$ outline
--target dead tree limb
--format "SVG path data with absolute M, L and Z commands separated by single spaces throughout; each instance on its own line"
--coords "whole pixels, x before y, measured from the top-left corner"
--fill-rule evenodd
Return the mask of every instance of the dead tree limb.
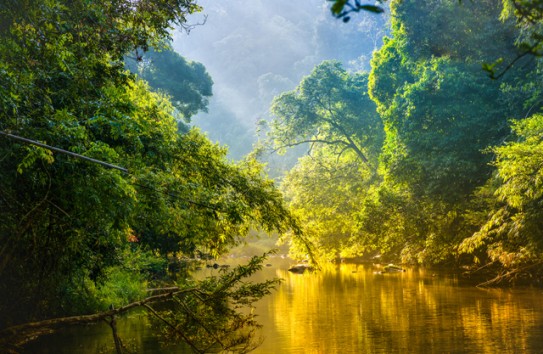
M 54 333 L 56 329 L 64 326 L 73 325 L 95 323 L 103 320 L 109 323 L 114 316 L 125 313 L 130 310 L 139 307 L 143 307 L 150 303 L 165 301 L 174 296 L 186 293 L 199 292 L 199 288 L 189 288 L 185 289 L 171 288 L 168 292 L 148 297 L 142 300 L 131 303 L 122 307 L 95 314 L 56 318 L 40 321 L 21 324 L 10 327 L 0 330 L 0 351 L 4 350 L 10 353 L 16 353 L 20 347 L 33 340 L 45 334 L 49 334 Z

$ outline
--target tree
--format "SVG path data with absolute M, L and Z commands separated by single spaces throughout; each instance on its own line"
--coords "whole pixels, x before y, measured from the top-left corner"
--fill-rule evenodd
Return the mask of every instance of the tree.
M 335 155 L 339 157 L 346 151 L 352 151 L 369 169 L 375 169 L 375 156 L 380 147 L 382 136 L 382 127 L 379 119 L 375 112 L 375 107 L 366 93 L 367 81 L 367 75 L 363 73 L 349 74 L 342 68 L 340 62 L 326 61 L 316 67 L 311 74 L 303 79 L 296 90 L 284 93 L 274 99 L 272 104 L 271 111 L 274 116 L 269 134 L 277 150 L 283 150 L 287 147 L 303 144 L 325 144 L 331 146 Z
M 541 64 L 538 58 L 542 51 L 541 21 L 543 17 L 540 0 L 522 1 L 503 1 L 499 6 L 493 1 L 404 1 L 391 1 L 393 37 L 385 39 L 383 47 L 374 54 L 369 83 L 370 93 L 383 120 L 386 133 L 384 148 L 380 158 L 384 182 L 369 191 L 368 197 L 364 198 L 358 218 L 360 241 L 388 252 L 400 248 L 403 260 L 420 262 L 467 261 L 478 271 L 490 270 L 498 275 L 485 285 L 531 277 L 541 272 L 540 155 L 541 116 L 533 113 L 541 110 Z M 382 1 L 368 7 L 358 1 L 334 1 L 332 7 L 333 14 L 347 22 L 351 13 L 365 10 L 382 13 Z M 481 67 L 493 78 L 500 81 L 491 81 L 481 76 Z M 515 118 L 510 132 L 510 118 Z
M 387 147 L 384 152 L 384 160 L 388 167 L 387 171 L 398 183 L 407 183 L 414 191 L 416 195 L 434 197 L 453 202 L 461 201 L 489 177 L 491 168 L 487 164 L 492 157 L 483 151 L 486 147 L 503 139 L 508 134 L 507 119 L 518 111 L 522 106 L 501 105 L 496 102 L 504 102 L 500 88 L 482 74 L 478 66 L 455 63 L 446 60 L 432 60 L 425 64 L 419 64 L 417 68 L 417 79 L 412 83 L 403 85 L 394 103 L 389 106 L 384 118 L 386 126 L 390 127 Z
M 420 2 L 403 1 L 393 4 L 394 22 L 394 39 L 388 41 L 374 58 L 372 64 L 373 68 L 370 78 L 370 93 L 382 115 L 387 132 L 384 160 L 392 177 L 414 188 L 417 195 L 432 195 L 452 201 L 462 200 L 489 177 L 490 169 L 487 164 L 493 156 L 482 153 L 485 148 L 504 139 L 508 135 L 507 120 L 523 111 L 523 98 L 517 95 L 518 100 L 507 99 L 511 91 L 502 91 L 500 85 L 486 78 L 480 68 L 481 63 L 493 57 L 501 49 L 506 56 L 515 57 L 516 51 L 508 42 L 508 38 L 514 38 L 515 26 L 510 21 L 504 24 L 498 21 L 499 12 L 490 1 L 453 6 L 448 3 L 430 1 L 420 9 Z M 534 66 L 528 66 L 506 79 L 501 86 L 515 82 Z M 484 24 L 485 31 L 467 36 L 475 22 Z M 434 28 L 440 15 L 450 19 L 439 28 Z M 449 43 L 446 49 L 440 49 L 443 43 Z M 449 28 L 448 23 L 454 24 L 453 31 Z M 492 38 L 507 38 L 499 42 Z M 474 44 L 466 46 L 466 41 Z M 492 45 L 482 45 L 488 42 Z
M 477 228 L 470 213 L 473 192 L 491 176 L 492 168 L 488 164 L 494 156 L 484 151 L 487 147 L 501 142 L 509 135 L 507 119 L 523 114 L 525 100 L 532 100 L 534 109 L 538 106 L 527 87 L 535 88 L 534 65 L 528 65 L 511 72 L 500 83 L 487 79 L 481 69 L 481 63 L 500 55 L 506 58 L 514 58 L 519 53 L 510 43 L 519 32 L 512 21 L 499 22 L 499 11 L 492 2 L 461 4 L 433 1 L 424 2 L 402 1 L 391 3 L 393 38 L 386 39 L 382 48 L 374 54 L 369 82 L 369 92 L 383 120 L 386 134 L 384 146 L 380 159 L 385 180 L 360 216 L 362 229 L 378 244 L 404 245 L 404 259 L 435 262 L 455 259 L 455 245 Z M 372 227 L 372 219 L 392 227 L 381 232 Z M 474 23 L 484 29 L 472 34 Z M 446 256 L 433 257 L 446 249 L 450 251 Z M 387 215 L 388 219 L 376 218 L 376 214 Z M 405 235 L 394 225 L 402 225 Z M 394 214 L 384 210 L 394 209 Z
M 159 51 L 151 49 L 136 58 L 126 57 L 127 67 L 133 72 L 137 74 L 143 79 L 148 82 L 153 89 L 162 91 L 169 95 L 172 102 L 184 120 L 188 122 L 192 116 L 200 111 L 207 112 L 208 99 L 212 94 L 212 79 L 206 71 L 204 66 L 200 63 L 188 61 L 177 53 L 169 46 Z
M 343 69 L 340 63 L 332 61 L 325 61 L 316 67 L 310 75 L 304 78 L 294 91 L 283 93 L 274 99 L 271 110 L 274 117 L 268 135 L 278 150 L 303 144 L 310 144 L 310 154 L 298 160 L 297 164 L 285 177 L 282 186 L 292 212 L 297 215 L 304 227 L 304 232 L 314 246 L 318 257 L 328 260 L 360 254 L 362 246 L 356 244 L 357 234 L 357 227 L 354 216 L 361 198 L 361 192 L 371 184 L 376 175 L 377 157 L 381 147 L 383 134 L 382 125 L 373 103 L 367 95 L 367 73 L 349 73 Z M 305 250 L 293 247 L 290 252 L 303 257 Z
M 373 182 L 371 173 L 363 163 L 354 156 L 346 154 L 339 158 L 328 145 L 315 146 L 311 155 L 300 158 L 297 163 L 286 175 L 281 186 L 292 213 L 297 216 L 304 230 L 304 234 L 314 247 L 317 258 L 323 261 L 334 261 L 340 258 L 358 256 L 372 247 L 360 242 L 359 229 L 356 216 L 359 211 L 361 201 Z M 289 251 L 299 258 L 304 258 L 306 250 L 294 244 Z

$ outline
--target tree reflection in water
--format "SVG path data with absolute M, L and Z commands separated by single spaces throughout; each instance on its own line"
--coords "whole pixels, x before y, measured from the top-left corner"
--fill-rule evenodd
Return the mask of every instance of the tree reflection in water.
M 277 270 L 276 275 L 286 279 L 279 290 L 271 297 L 262 301 L 258 310 L 265 325 L 264 334 L 266 341 L 255 353 L 269 353 L 279 349 L 281 353 L 516 353 L 540 353 L 543 340 L 543 298 L 539 289 L 479 289 L 470 284 L 463 284 L 455 276 L 437 275 L 422 269 L 408 269 L 405 273 L 387 274 L 378 274 L 372 265 L 343 264 L 325 268 L 321 272 L 300 275 L 290 274 L 283 270 Z
M 284 280 L 273 294 L 257 303 L 258 320 L 263 324 L 262 335 L 264 342 L 254 353 L 263 354 L 316 353 L 478 353 L 541 353 L 543 338 L 543 300 L 541 289 L 480 289 L 452 275 L 438 274 L 422 269 L 408 269 L 403 273 L 378 274 L 379 269 L 371 265 L 344 264 L 325 267 L 320 271 L 295 274 L 287 271 L 291 263 L 277 256 L 269 261 L 273 266 L 265 268 L 255 276 L 257 281 L 281 276 Z M 104 328 L 77 327 L 57 336 L 46 337 L 36 344 L 41 353 L 70 353 L 93 354 L 99 352 L 113 352 L 110 329 L 104 323 Z M 136 314 L 119 322 L 120 335 L 139 348 L 137 353 L 190 353 L 190 348 L 170 347 L 161 348 L 144 322 L 144 318 Z M 202 270 L 200 275 L 205 276 L 218 271 L 211 268 Z M 112 351 L 106 349 L 107 344 Z

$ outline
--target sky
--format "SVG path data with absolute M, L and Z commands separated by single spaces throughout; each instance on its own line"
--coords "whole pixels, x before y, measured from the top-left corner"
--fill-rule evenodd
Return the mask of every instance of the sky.
M 174 34 L 174 49 L 187 59 L 202 62 L 214 81 L 213 97 L 210 101 L 209 112 L 200 114 L 193 118 L 194 124 L 201 127 L 212 140 L 231 147 L 231 157 L 238 158 L 249 152 L 255 139 L 256 123 L 261 119 L 269 119 L 268 110 L 273 97 L 283 92 L 294 89 L 303 77 L 309 74 L 314 67 L 324 60 L 335 59 L 341 61 L 349 70 L 368 70 L 372 51 L 380 46 L 382 38 L 386 30 L 386 16 L 363 13 L 353 16 L 350 22 L 346 23 L 336 19 L 330 14 L 329 3 L 323 0 L 202 0 L 198 3 L 204 8 L 203 13 L 188 17 L 189 24 L 204 23 L 195 27 L 188 33 L 177 30 Z

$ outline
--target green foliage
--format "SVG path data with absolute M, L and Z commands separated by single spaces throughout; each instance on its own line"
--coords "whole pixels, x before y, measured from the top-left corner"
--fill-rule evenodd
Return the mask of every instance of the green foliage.
M 367 73 L 349 73 L 337 62 L 327 60 L 316 67 L 311 74 L 303 79 L 296 90 L 279 95 L 274 99 L 271 110 L 274 116 L 268 134 L 276 149 L 281 150 L 306 143 L 310 146 L 309 155 L 299 160 L 297 165 L 287 175 L 282 186 L 293 212 L 304 226 L 304 233 L 313 245 L 318 258 L 330 260 L 355 254 L 362 248 L 356 243 L 357 228 L 354 219 L 361 193 L 375 176 L 378 155 L 382 144 L 383 132 L 382 124 L 367 93 Z M 295 257 L 307 258 L 307 249 L 302 244 L 291 248 L 291 252 Z
M 359 255 L 368 245 L 359 243 L 358 230 L 356 218 L 364 192 L 371 183 L 371 175 L 364 166 L 355 156 L 346 154 L 339 158 L 326 146 L 314 148 L 313 154 L 299 159 L 298 163 L 286 176 L 282 185 L 286 198 L 293 213 L 297 216 L 304 228 L 304 234 L 311 242 L 314 247 L 317 258 L 327 262 L 339 258 Z M 307 258 L 306 250 L 291 246 L 291 254 L 296 258 Z
M 384 46 L 374 55 L 369 83 L 369 91 L 383 120 L 386 134 L 384 147 L 380 159 L 385 183 L 377 190 L 392 191 L 397 197 L 387 204 L 378 193 L 377 203 L 371 202 L 371 208 L 361 213 L 363 229 L 369 231 L 374 243 L 404 247 L 402 254 L 404 259 L 417 262 L 436 263 L 457 258 L 455 250 L 457 243 L 477 229 L 479 207 L 471 203 L 471 194 L 491 176 L 492 167 L 488 164 L 494 156 L 484 151 L 489 146 L 498 144 L 509 135 L 507 120 L 522 112 L 525 100 L 531 97 L 527 90 L 519 89 L 519 84 L 534 87 L 530 73 L 534 66 L 527 66 L 513 73 L 499 84 L 486 78 L 480 63 L 500 57 L 511 59 L 518 53 L 513 44 L 518 32 L 511 21 L 502 22 L 498 21 L 499 11 L 493 2 L 463 3 L 428 1 L 423 4 L 411 0 L 391 3 L 393 18 L 393 38 L 386 40 Z M 380 234 L 370 227 L 376 215 L 380 213 L 380 223 L 388 225 Z M 474 25 L 483 27 L 482 31 L 474 31 Z
M 263 177 L 262 166 L 253 160 L 246 160 L 233 164 L 225 161 L 226 150 L 211 143 L 195 129 L 180 137 L 174 150 L 170 151 L 173 159 L 167 170 L 157 172 L 142 170 L 142 174 L 136 178 L 141 189 L 140 201 L 134 222 L 134 227 L 142 243 L 164 254 L 171 252 L 191 254 L 197 249 L 202 249 L 215 255 L 222 253 L 229 246 L 239 241 L 239 236 L 244 235 L 252 228 L 263 228 L 268 231 L 275 230 L 282 232 L 298 228 L 284 207 L 281 194 L 276 190 L 273 181 Z M 157 198 L 157 192 L 162 193 Z
M 367 74 L 363 73 L 350 74 L 343 69 L 340 63 L 332 61 L 325 61 L 316 67 L 310 75 L 304 78 L 296 90 L 284 93 L 274 99 L 271 110 L 274 116 L 269 134 L 277 150 L 281 151 L 288 147 L 303 144 L 324 144 L 329 145 L 335 155 L 340 156 L 346 151 L 350 151 L 356 154 L 370 169 L 374 168 L 375 156 L 380 147 L 382 140 L 382 128 L 381 123 L 375 111 L 375 106 L 366 93 L 367 81 Z
M 526 53 L 533 55 L 538 36 L 526 42 L 527 34 L 537 32 L 541 21 L 522 9 L 539 12 L 534 2 L 505 2 L 506 10 L 492 1 L 467 2 L 402 0 L 391 2 L 393 38 L 385 38 L 382 48 L 374 53 L 368 84 L 368 96 L 375 102 L 381 123 L 370 123 L 376 129 L 370 133 L 362 127 L 349 130 L 364 153 L 371 151 L 372 163 L 378 165 L 374 177 L 353 164 L 360 155 L 333 148 L 343 138 L 321 119 L 338 111 L 347 128 L 370 121 L 365 116 L 368 110 L 358 109 L 350 116 L 333 104 L 319 112 L 315 107 L 321 102 L 340 102 L 336 95 L 350 97 L 339 81 L 325 80 L 326 72 L 319 67 L 294 90 L 275 99 L 273 110 L 276 116 L 271 131 L 278 148 L 304 142 L 327 143 L 327 147 L 312 148 L 310 157 L 304 157 L 286 178 L 283 185 L 291 207 L 301 220 L 307 233 L 324 258 L 334 258 L 340 255 L 393 255 L 407 262 L 430 264 L 457 262 L 493 262 L 514 270 L 534 262 L 540 253 L 540 214 L 536 212 L 540 195 L 537 133 L 529 137 L 529 131 L 539 131 L 536 117 L 515 123 L 514 130 L 521 141 L 500 146 L 510 138 L 509 119 L 523 117 L 541 109 L 540 61 L 528 61 Z M 331 8 L 335 15 L 344 19 L 361 4 L 336 0 Z M 489 80 L 481 66 L 487 71 L 501 70 L 509 63 L 522 63 L 501 76 L 500 82 Z M 378 136 L 383 143 L 367 144 L 366 135 Z M 366 98 L 365 84 L 352 89 Z M 331 82 L 320 90 L 311 91 L 307 87 L 317 87 L 322 82 Z M 495 170 L 496 176 L 489 180 Z
M 493 194 L 490 198 L 489 207 L 491 211 L 485 222 L 478 232 L 463 241 L 459 248 L 462 252 L 473 254 L 481 250 L 486 251 L 486 256 L 492 261 L 496 261 L 506 268 L 513 268 L 539 261 L 543 250 L 543 245 L 541 205 L 543 198 L 543 180 L 542 170 L 543 162 L 541 133 L 543 133 L 543 116 L 537 114 L 524 120 L 515 121 L 512 127 L 517 139 L 502 146 L 495 147 L 496 159 L 493 164 L 496 168 L 496 174 L 493 181 L 489 182 Z
M 51 151 L 41 147 L 31 146 L 25 148 L 28 152 L 24 157 L 24 158 L 21 162 L 17 167 L 17 173 L 22 174 L 25 169 L 32 167 L 36 162 L 37 160 L 41 160 L 44 163 L 50 164 L 54 162 L 53 155 Z
M 98 307 L 93 306 L 92 310 L 96 311 L 98 309 L 103 311 L 112 306 L 117 308 L 142 298 L 146 295 L 146 286 L 147 284 L 143 275 L 126 271 L 118 266 L 109 268 L 104 271 L 104 276 L 107 280 L 97 286 L 96 294 L 92 297 L 98 298 L 99 303 Z M 90 286 L 96 286 L 91 283 Z
M 82 288 L 78 288 L 75 283 L 71 289 L 72 293 L 64 296 L 65 301 L 72 301 L 80 304 L 77 312 L 87 313 L 95 311 L 105 311 L 113 307 L 118 308 L 127 305 L 132 302 L 145 298 L 154 276 L 165 273 L 167 269 L 167 260 L 149 251 L 144 251 L 136 246 L 132 246 L 123 250 L 123 252 L 117 255 L 119 259 L 118 264 L 104 269 L 101 275 L 95 282 L 87 278 L 83 280 Z
M 131 51 L 139 52 L 167 41 L 171 24 L 184 24 L 186 15 L 200 8 L 190 0 L 101 2 L 49 0 L 44 2 L 26 1 L 7 1 L 0 9 L 0 129 L 82 155 L 125 167 L 129 173 L 113 170 L 62 154 L 24 145 L 1 136 L 0 146 L 0 326 L 54 316 L 95 310 L 111 304 L 118 306 L 141 296 L 145 282 L 163 267 L 156 258 L 177 255 L 190 255 L 197 249 L 219 254 L 238 241 L 251 228 L 299 232 L 297 224 L 286 208 L 272 181 L 264 177 L 262 166 L 250 159 L 235 164 L 227 160 L 225 150 L 211 143 L 197 130 L 179 132 L 176 109 L 186 116 L 205 108 L 211 82 L 201 65 L 190 63 L 167 51 L 163 58 L 196 76 L 185 82 L 193 90 L 184 97 L 170 81 L 164 87 L 174 100 L 173 104 L 162 92 L 151 92 L 148 84 L 126 70 L 123 60 Z M 148 80 L 162 80 L 158 74 L 170 73 L 176 81 L 178 72 L 157 60 L 157 69 Z
M 383 3 L 387 0 L 377 0 L 375 4 L 364 4 L 357 0 L 349 1 L 351 0 L 327 0 L 332 3 L 330 10 L 331 9 L 332 14 L 337 18 L 341 18 L 345 22 L 350 22 L 350 13 L 364 11 L 377 14 L 384 12 Z
M 188 122 L 192 116 L 201 111 L 207 112 L 208 99 L 212 94 L 212 80 L 202 64 L 188 61 L 184 58 L 168 47 L 160 51 L 156 51 L 151 49 L 136 59 L 128 57 L 125 59 L 128 69 L 137 74 L 143 79 L 148 82 L 150 86 L 156 90 L 160 90 L 170 95 L 172 102 L 181 115 L 184 120 Z
M 361 211 L 361 230 L 372 236 L 370 244 L 403 246 L 402 257 L 408 261 L 438 263 L 448 260 L 462 261 L 458 251 L 471 254 L 473 262 L 498 262 L 504 267 L 517 268 L 538 257 L 539 224 L 518 209 L 527 196 L 535 196 L 539 187 L 535 180 L 521 182 L 520 171 L 527 169 L 535 173 L 537 162 L 528 158 L 533 151 L 526 142 L 519 143 L 522 148 L 511 143 L 488 151 L 488 146 L 499 146 L 509 135 L 508 120 L 540 108 L 539 63 L 529 63 L 508 72 L 499 83 L 486 79 L 480 69 L 481 63 L 495 62 L 484 66 L 487 71 L 496 69 L 500 64 L 519 61 L 524 49 L 514 47 L 515 41 L 523 35 L 511 17 L 499 19 L 501 9 L 492 2 L 464 2 L 459 6 L 451 2 L 425 1 L 399 1 L 391 3 L 393 35 L 373 57 L 369 84 L 371 97 L 376 101 L 387 133 L 381 159 L 384 181 L 374 199 Z M 529 130 L 538 131 L 530 120 L 524 121 L 531 128 L 520 129 L 521 123 L 516 123 L 514 130 L 523 139 Z M 493 169 L 497 169 L 497 176 L 486 183 Z M 532 185 L 533 189 L 521 190 L 521 185 Z M 526 159 L 520 159 L 520 154 L 525 154 Z M 397 196 L 390 200 L 386 195 Z
M 454 202 L 462 199 L 488 178 L 490 170 L 487 164 L 492 156 L 482 153 L 486 147 L 500 141 L 508 134 L 507 119 L 522 107 L 518 104 L 515 106 L 501 105 L 496 102 L 504 101 L 499 87 L 482 75 L 477 66 L 470 66 L 441 59 L 434 59 L 424 66 L 418 65 L 418 81 L 402 86 L 395 110 L 391 108 L 383 118 L 398 136 L 388 138 L 401 147 L 399 154 L 394 151 L 396 147 L 387 146 L 387 157 L 386 164 L 390 166 L 389 171 L 396 180 L 408 183 L 416 188 L 415 194 L 434 196 Z
M 268 254 L 258 257 L 254 257 L 245 265 L 238 266 L 228 271 L 222 271 L 219 275 L 210 277 L 202 281 L 181 289 L 180 293 L 174 296 L 168 310 L 150 309 L 156 316 L 155 324 L 161 328 L 161 332 L 165 342 L 178 341 L 183 341 L 187 343 L 197 352 L 236 352 L 245 353 L 254 349 L 259 343 L 259 338 L 255 338 L 260 325 L 256 321 L 256 315 L 250 311 L 239 311 L 243 308 L 252 307 L 254 303 L 271 292 L 280 283 L 278 279 L 271 280 L 261 283 L 254 283 L 247 279 L 262 267 L 262 263 Z M 195 288 L 199 291 L 189 291 Z M 183 293 L 183 289 L 190 290 Z
M 499 58 L 509 61 L 516 57 L 518 50 L 515 46 L 515 41 L 519 33 L 512 19 L 500 20 L 501 8 L 494 0 L 484 0 L 475 2 L 467 1 L 460 3 L 453 1 L 426 1 L 404 0 L 391 2 L 391 10 L 394 20 L 392 25 L 396 38 L 401 37 L 402 49 L 414 60 L 436 57 L 445 57 L 456 60 L 481 63 L 486 62 L 492 62 Z
M 428 6 L 421 6 L 420 2 L 403 1 L 393 3 L 392 11 L 395 16 L 393 21 L 394 39 L 387 41 L 373 59 L 369 85 L 371 97 L 376 101 L 387 131 L 385 149 L 382 159 L 391 178 L 399 183 L 405 183 L 415 188 L 415 195 L 443 198 L 451 202 L 456 202 L 463 199 L 488 178 L 491 169 L 486 165 L 493 156 L 483 154 L 482 150 L 502 140 L 508 133 L 507 120 L 522 109 L 523 102 L 519 100 L 508 100 L 498 84 L 487 79 L 479 67 L 481 62 L 499 53 L 515 56 L 516 51 L 511 48 L 515 30 L 510 22 L 503 24 L 497 20 L 499 13 L 490 2 L 473 3 L 458 5 L 453 3 L 428 1 Z M 474 23 L 487 23 L 484 33 L 470 34 Z M 439 16 L 450 19 L 444 23 L 433 19 Z M 507 85 L 516 78 L 511 78 L 501 85 Z M 446 43 L 446 51 L 437 47 Z M 475 41 L 473 45 L 465 45 L 471 41 Z

